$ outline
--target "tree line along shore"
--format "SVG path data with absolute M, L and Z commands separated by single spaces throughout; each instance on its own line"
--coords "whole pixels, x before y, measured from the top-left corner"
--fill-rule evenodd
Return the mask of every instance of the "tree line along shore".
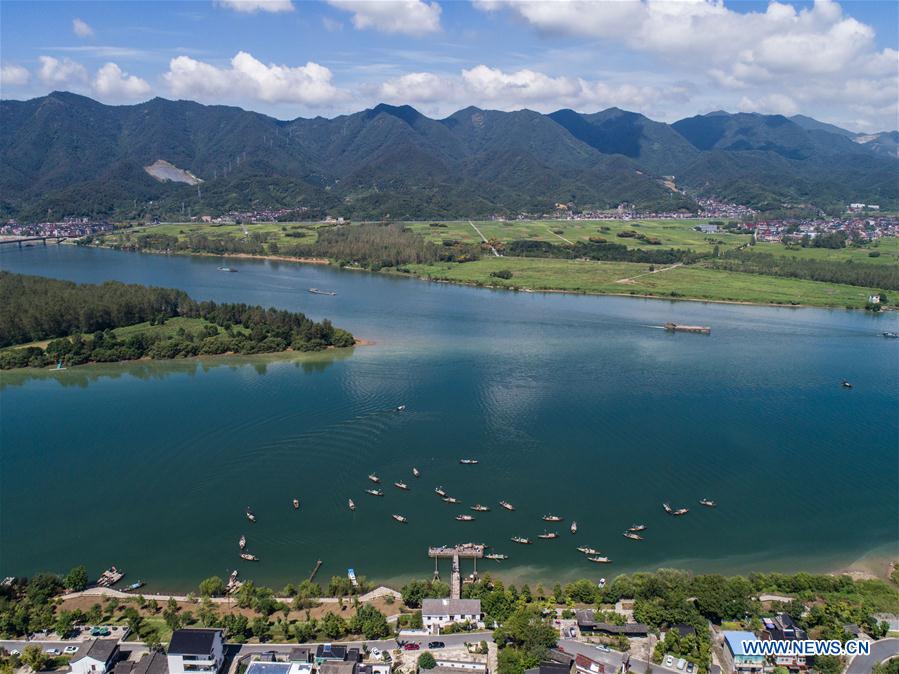
M 179 290 L 110 282 L 97 285 L 76 283 L 0 271 L 0 295 L 7 299 L 0 306 L 0 369 L 31 367 L 71 367 L 92 362 L 118 362 L 145 358 L 168 359 L 202 355 L 275 353 L 287 351 L 314 351 L 351 346 L 356 342 L 352 334 L 331 324 L 327 319 L 318 323 L 299 313 L 242 304 L 198 302 Z
M 614 625 L 641 623 L 660 638 L 652 656 L 657 663 L 668 653 L 693 661 L 704 674 L 711 664 L 712 629 L 760 631 L 766 618 L 786 614 L 813 639 L 854 639 L 850 624 L 876 639 L 887 635 L 888 625 L 877 617 L 881 614 L 899 614 L 899 570 L 886 580 L 858 580 L 846 575 L 758 573 L 730 577 L 665 569 L 656 572 L 621 575 L 602 586 L 588 579 L 551 587 L 508 584 L 488 576 L 462 586 L 462 598 L 480 599 L 484 619 L 499 647 L 498 674 L 519 674 L 541 662 L 560 637 L 554 619 L 574 619 L 576 609 L 592 608 L 594 620 Z M 189 626 L 222 628 L 229 643 L 337 641 L 347 639 L 377 640 L 396 636 L 400 630 L 421 628 L 423 599 L 448 597 L 450 586 L 440 581 L 410 580 L 396 592 L 371 593 L 365 602 L 360 600 L 373 586 L 362 576 L 356 586 L 346 577 L 333 576 L 326 586 L 308 580 L 288 584 L 278 592 L 246 580 L 227 603 L 213 600 L 227 593 L 226 583 L 215 575 L 202 581 L 194 593 L 162 601 L 138 595 L 124 597 L 66 596 L 66 592 L 80 592 L 89 586 L 87 569 L 79 565 L 63 576 L 44 572 L 28 578 L 9 578 L 0 587 L 0 638 L 21 638 L 42 630 L 63 637 L 82 625 L 127 625 L 131 638 L 156 648 L 168 640 L 173 630 Z M 628 651 L 628 638 L 620 634 L 598 637 L 598 642 L 619 651 Z M 844 664 L 836 657 L 816 660 L 815 668 L 824 674 L 837 674 Z M 455 623 L 442 628 L 442 634 L 472 631 L 471 623 Z M 9 671 L 9 657 L 0 661 L 0 668 Z
M 696 231 L 697 221 L 609 222 L 488 223 L 484 242 L 468 222 L 326 224 L 270 223 L 233 226 L 189 223 L 124 229 L 84 239 L 81 243 L 131 251 L 248 256 L 278 259 L 325 259 L 338 266 L 412 275 L 426 279 L 513 289 L 544 290 L 789 305 L 838 306 L 879 311 L 890 307 L 890 296 L 899 290 L 899 267 L 894 240 L 854 241 L 845 236 L 823 236 L 798 244 L 756 244 L 750 236 L 724 222 L 718 232 L 706 235 Z

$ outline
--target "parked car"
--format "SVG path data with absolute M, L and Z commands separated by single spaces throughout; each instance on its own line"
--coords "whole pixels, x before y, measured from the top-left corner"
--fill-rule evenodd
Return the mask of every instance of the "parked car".
M 446 644 L 444 642 L 440 641 L 433 641 L 428 643 L 428 648 L 431 649 L 440 649 L 445 648 Z
M 673 667 L 674 660 L 672 655 L 667 655 L 664 662 L 665 666 L 669 667 Z
M 687 674 L 692 674 L 695 670 L 695 666 L 692 662 L 688 662 L 686 670 Z
M 682 670 L 685 668 L 686 662 L 684 658 L 680 658 L 678 661 L 676 666 L 678 670 Z
M 568 636 L 571 638 L 575 638 L 577 633 L 576 628 L 571 626 L 568 630 Z
M 608 647 L 604 645 L 601 644 L 596 646 L 596 649 L 602 652 L 606 653 L 610 653 L 611 651 L 612 650 Z
M 19 650 L 15 649 L 13 649 L 9 652 L 11 656 L 18 656 L 21 654 Z
M 61 654 L 60 650 L 56 648 L 50 648 L 45 651 L 48 655 L 55 656 L 57 656 Z
M 420 644 L 412 642 L 410 642 L 403 645 L 403 650 L 408 651 L 413 651 L 420 650 Z
M 79 646 L 66 646 L 64 649 L 64 653 L 68 655 L 70 655 L 74 654 L 79 650 Z
M 372 648 L 369 652 L 372 657 L 375 658 L 380 658 L 382 653 L 379 648 Z

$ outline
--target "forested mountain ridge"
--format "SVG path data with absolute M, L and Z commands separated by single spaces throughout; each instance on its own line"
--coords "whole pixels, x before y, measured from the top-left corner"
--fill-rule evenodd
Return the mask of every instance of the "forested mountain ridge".
M 896 160 L 882 151 L 882 143 L 859 143 L 808 118 L 797 121 L 774 115 L 712 113 L 667 124 L 615 108 L 588 115 L 564 109 L 548 115 L 526 110 L 507 112 L 466 108 L 442 120 L 431 119 L 409 106 L 382 105 L 346 116 L 281 121 L 239 108 L 157 98 L 132 106 L 108 106 L 74 93 L 56 92 L 30 101 L 0 101 L 0 217 L 26 221 L 75 215 L 117 218 L 172 217 L 184 207 L 194 214 L 270 208 L 306 208 L 308 217 L 331 215 L 357 218 L 468 217 L 550 211 L 556 203 L 574 203 L 578 209 L 605 209 L 627 202 L 644 209 L 696 209 L 691 197 L 668 188 L 662 176 L 673 176 L 677 187 L 694 196 L 710 195 L 755 206 L 804 203 L 826 206 L 857 200 L 889 207 L 899 202 Z M 175 182 L 159 182 L 143 169 L 161 159 L 204 180 L 199 188 Z

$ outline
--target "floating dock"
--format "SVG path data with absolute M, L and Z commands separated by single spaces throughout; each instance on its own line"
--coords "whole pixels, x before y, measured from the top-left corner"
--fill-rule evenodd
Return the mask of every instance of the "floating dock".
M 461 598 L 461 587 L 462 583 L 460 563 L 460 558 L 471 558 L 475 567 L 470 579 L 474 580 L 478 577 L 476 565 L 477 558 L 484 558 L 486 546 L 481 544 L 468 543 L 455 546 L 428 547 L 428 556 L 435 559 L 434 580 L 439 579 L 438 563 L 440 558 L 452 558 L 451 591 L 450 598 L 457 599 Z

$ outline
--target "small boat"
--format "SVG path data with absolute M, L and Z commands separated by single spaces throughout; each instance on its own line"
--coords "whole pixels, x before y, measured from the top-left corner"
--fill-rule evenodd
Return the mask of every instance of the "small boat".
M 399 489 L 404 490 L 409 490 L 409 488 L 407 484 L 403 482 L 399 481 L 398 482 L 394 482 L 394 486 Z
M 703 498 L 699 500 L 700 504 L 707 507 L 716 507 L 717 503 L 713 500 L 707 499 L 708 498 Z
M 473 511 L 480 512 L 486 512 L 490 510 L 490 508 L 481 504 L 477 504 L 469 508 Z
M 336 296 L 337 292 L 333 291 L 320 290 L 316 288 L 308 288 L 308 292 L 312 294 L 322 295 L 329 296 Z
M 889 331 L 881 333 L 883 334 L 881 335 L 886 338 L 890 338 L 895 339 L 899 338 L 899 333 Z
M 256 518 L 255 514 L 251 511 L 249 507 L 248 507 L 246 511 L 246 516 L 248 520 L 252 523 L 256 523 Z
M 405 523 L 408 521 L 406 517 L 398 514 L 392 514 L 391 517 L 396 521 L 400 523 Z
M 843 379 L 842 384 L 841 384 L 843 388 L 851 389 L 854 386 L 848 381 Z
M 460 514 L 454 518 L 458 521 L 473 521 L 475 518 L 471 515 L 464 514 Z
M 562 521 L 563 518 L 555 515 L 545 515 L 541 518 L 547 522 L 558 522 Z
M 145 582 L 143 580 L 139 580 L 136 582 L 131 584 L 122 590 L 126 592 L 135 590 L 140 588 L 144 586 Z
M 120 581 L 124 577 L 125 572 L 121 571 L 114 565 L 110 567 L 110 568 L 103 572 L 96 583 L 99 587 L 110 587 Z
M 508 556 L 504 554 L 491 553 L 485 555 L 485 558 L 497 561 L 500 561 L 508 559 Z
M 670 513 L 675 516 L 681 516 L 687 514 L 689 511 L 689 509 L 685 507 L 677 509 Z
M 545 532 L 543 533 L 538 535 L 538 538 L 545 539 L 553 539 L 558 538 L 559 534 L 555 532 Z
M 434 490 L 437 495 L 442 497 L 446 497 L 447 494 L 441 485 Z
M 636 533 L 630 531 L 626 531 L 623 535 L 627 538 L 634 540 L 644 540 L 643 536 L 640 535 Z
M 404 404 L 400 405 L 395 408 L 395 411 L 401 412 L 406 410 L 406 406 L 407 405 Z
M 710 335 L 710 327 L 704 326 L 683 325 L 670 322 L 666 322 L 663 327 L 668 331 L 673 332 L 684 332 Z
M 647 528 L 645 524 L 635 524 L 628 528 L 629 533 L 630 532 L 637 532 L 645 530 Z
M 244 550 L 246 546 L 246 537 L 242 534 L 239 540 L 239 549 Z
M 380 483 L 380 478 L 375 474 L 373 473 L 368 475 L 368 479 L 372 482 L 378 484 L 376 483 Z
M 384 494 L 382 490 L 376 489 L 365 489 L 366 493 L 376 496 L 383 496 Z
M 349 499 L 348 502 L 348 506 L 351 511 L 355 511 L 356 507 L 354 501 L 351 499 Z
M 592 557 L 588 557 L 587 559 L 592 562 L 597 563 L 611 563 L 611 559 L 607 557 L 601 556 L 594 556 Z
M 295 498 L 292 501 L 294 509 L 299 509 L 300 505 L 299 499 Z
M 600 554 L 600 551 L 594 549 L 589 547 L 578 547 L 577 550 L 582 553 L 586 555 L 596 555 Z
M 500 501 L 499 503 L 501 507 L 505 509 L 510 511 L 514 511 L 516 509 L 509 502 L 505 501 Z
M 451 504 L 457 504 L 461 502 L 457 499 L 457 498 L 449 496 L 448 496 L 441 499 L 445 502 Z
M 418 469 L 415 466 L 414 468 L 413 466 L 412 471 L 413 476 L 417 478 L 420 477 L 420 473 Z
M 254 555 L 249 553 L 244 552 L 240 554 L 241 558 L 247 561 L 259 561 L 257 556 Z
M 347 572 L 347 576 L 351 583 L 353 587 L 358 587 L 358 581 L 355 572 L 353 568 L 348 568 Z
M 235 569 L 230 575 L 226 587 L 226 593 L 231 594 L 239 589 L 242 584 L 238 579 L 239 571 Z
M 478 459 L 464 458 L 459 460 L 459 463 L 463 465 L 475 465 L 479 463 Z
M 577 522 L 573 521 L 570 527 L 570 531 L 572 535 L 577 533 Z
M 239 271 L 236 269 L 225 266 L 221 266 L 223 267 L 218 267 L 218 271 L 233 273 Z
M 520 544 L 530 544 L 531 542 L 528 538 L 515 536 L 511 538 L 511 541 Z
M 606 580 L 604 577 L 599 579 L 598 585 L 600 588 L 604 588 L 606 584 Z

